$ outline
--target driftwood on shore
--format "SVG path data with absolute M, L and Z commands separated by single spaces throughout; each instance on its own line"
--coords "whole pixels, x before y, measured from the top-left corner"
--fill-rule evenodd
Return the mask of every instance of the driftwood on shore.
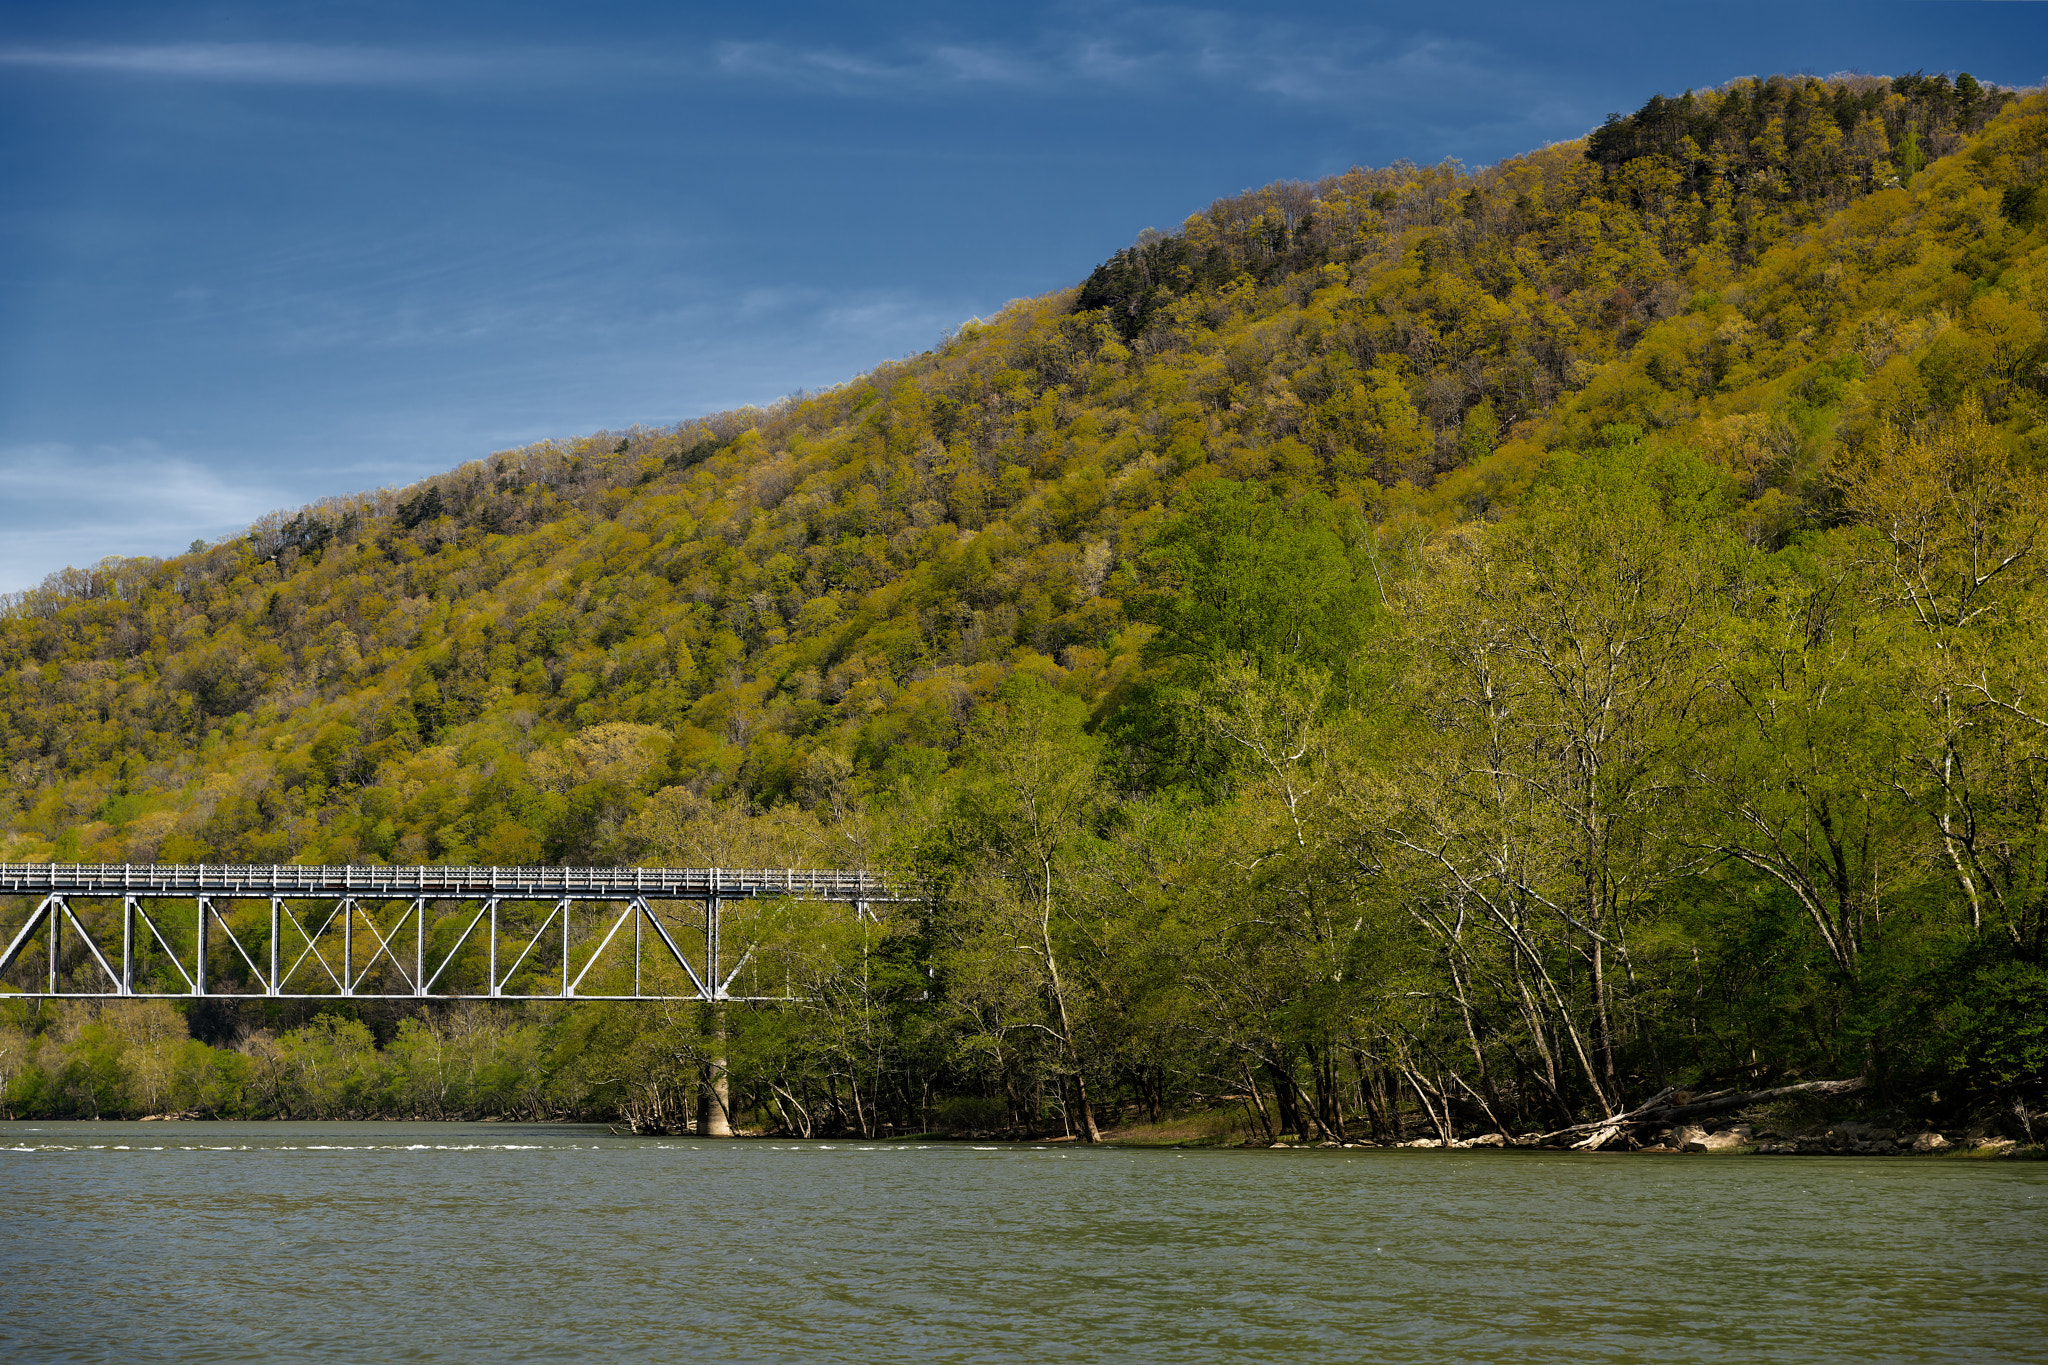
M 1803 1083 L 1750 1092 L 1723 1092 L 1700 1096 L 1683 1095 L 1680 1103 L 1673 1098 L 1683 1094 L 1674 1088 L 1666 1088 L 1638 1107 L 1618 1114 L 1517 1140 L 1517 1145 L 1541 1145 L 1583 1134 L 1569 1145 L 1579 1150 L 1595 1150 L 1619 1135 L 1624 1128 L 1663 1125 L 1709 1114 L 1733 1111 L 1764 1102 L 1794 1096 L 1822 1098 L 1848 1094 L 1862 1089 L 1865 1083 L 1861 1077 Z

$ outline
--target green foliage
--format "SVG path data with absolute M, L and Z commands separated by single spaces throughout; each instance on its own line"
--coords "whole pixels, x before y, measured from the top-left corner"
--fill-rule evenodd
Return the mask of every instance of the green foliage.
M 897 920 L 830 929 L 794 906 L 760 911 L 756 971 L 812 1006 L 652 1024 L 616 1010 L 369 1026 L 337 1016 L 201 1052 L 90 1019 L 17 1023 L 3 1084 L 14 1112 L 585 1113 L 671 1123 L 722 1055 L 748 1113 L 798 1131 L 951 1124 L 1084 1124 L 1095 1104 L 1232 1103 L 1261 1132 L 1543 1124 L 1677 1076 L 1705 1082 L 1868 1069 L 1894 1089 L 2039 1098 L 2039 1064 L 2016 1018 L 2048 942 L 2041 727 L 2028 670 L 2046 653 L 2040 535 L 2048 499 L 2048 250 L 2041 191 L 2048 104 L 1958 77 L 1755 80 L 1648 104 L 1588 138 L 1476 170 L 1403 164 L 1235 195 L 1115 256 L 1077 290 L 1015 303 L 918 356 L 772 408 L 505 451 L 417 485 L 312 505 L 186 555 L 66 570 L 0 612 L 0 857 L 13 861 L 902 863 L 934 877 L 933 902 Z
M 1169 519 L 1148 542 L 1139 566 L 1140 581 L 1151 587 L 1131 599 L 1130 615 L 1157 628 L 1144 650 L 1148 660 L 1175 660 L 1184 672 L 1203 673 L 1229 662 L 1247 661 L 1267 669 L 1288 658 L 1334 672 L 1348 670 L 1368 636 L 1377 604 L 1340 529 L 1352 516 L 1315 491 L 1284 501 L 1262 486 L 1215 479 L 1192 487 Z
M 1965 1082 L 1997 1094 L 2038 1092 L 2048 1074 L 2048 969 L 2037 963 L 2002 962 L 1977 971 L 1964 986 L 1957 1001 L 1951 1035 L 1955 1051 L 1948 1063 Z

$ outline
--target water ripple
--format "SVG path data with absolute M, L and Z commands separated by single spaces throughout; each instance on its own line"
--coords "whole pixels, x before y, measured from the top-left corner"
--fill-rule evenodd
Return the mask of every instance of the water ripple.
M 1170 1362 L 1249 1358 L 1495 1362 L 2013 1361 L 2043 1358 L 2038 1327 L 2048 1319 L 2048 1169 L 2032 1163 L 1721 1158 L 1639 1160 L 1552 1154 L 1152 1151 L 1033 1145 L 657 1141 L 564 1125 L 218 1124 L 173 1134 L 156 1124 L 0 1125 L 0 1359 L 15 1361 L 599 1360 L 692 1358 L 777 1362 Z

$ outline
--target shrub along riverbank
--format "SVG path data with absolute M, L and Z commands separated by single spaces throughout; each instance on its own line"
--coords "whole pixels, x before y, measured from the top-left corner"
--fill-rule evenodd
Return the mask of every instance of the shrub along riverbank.
M 520 1021 L 518 1008 L 461 1008 L 430 1017 L 390 1016 L 383 1044 L 364 1022 L 329 1013 L 282 1032 L 258 1030 L 221 1049 L 189 1037 L 186 1019 L 165 1001 L 52 1005 L 41 1029 L 0 1028 L 0 1116 L 74 1119 L 552 1121 L 624 1123 L 613 1131 L 697 1133 L 705 1097 L 703 1040 L 686 1032 L 662 1050 L 644 1046 L 664 1030 L 639 1028 L 634 1064 L 672 1067 L 666 1108 L 647 1103 L 658 1084 L 645 1072 L 625 1091 L 578 1046 L 579 1032 L 557 1006 L 551 1022 Z M 1608 1151 L 1760 1153 L 1766 1155 L 2039 1157 L 2043 1149 L 2000 1136 L 1997 1126 L 1950 1124 L 1946 1132 L 1902 1112 L 1840 1121 L 1827 1115 L 1856 1107 L 1858 1083 L 1792 1086 L 1789 1093 L 1665 1094 L 1622 1117 L 1612 1135 L 1596 1122 L 1550 1134 L 1441 1133 L 1417 1107 L 1398 1113 L 1389 1127 L 1316 1138 L 1268 1131 L 1241 1097 L 1216 1097 L 1209 1108 L 1153 1121 L 1133 1104 L 1102 1127 L 1104 1141 L 1140 1146 L 1392 1146 L 1463 1150 L 1593 1147 Z M 862 1136 L 878 1139 L 1073 1140 L 1077 1135 L 1052 1112 L 1022 1127 L 1000 1102 L 959 1097 L 939 1100 L 904 1132 L 887 1123 Z M 742 1089 L 733 1117 L 739 1134 L 800 1135 L 787 1113 L 756 1109 Z M 807 1136 L 841 1136 L 843 1126 L 820 1131 L 814 1123 Z

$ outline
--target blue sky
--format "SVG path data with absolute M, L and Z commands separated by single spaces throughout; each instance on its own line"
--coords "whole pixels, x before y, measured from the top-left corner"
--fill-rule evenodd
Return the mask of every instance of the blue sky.
M 2038 85 L 2048 73 L 2048 8 L 2033 3 L 1117 6 L 239 3 L 15 4 L 0 22 L 0 591 L 109 554 L 164 554 L 321 495 L 406 481 L 531 439 L 678 419 L 838 382 L 1008 301 L 1070 284 L 1146 226 L 1170 227 L 1219 194 L 1404 157 L 1481 164 L 1583 131 L 1654 94 L 1775 71 L 1963 70 L 2010 85 Z

